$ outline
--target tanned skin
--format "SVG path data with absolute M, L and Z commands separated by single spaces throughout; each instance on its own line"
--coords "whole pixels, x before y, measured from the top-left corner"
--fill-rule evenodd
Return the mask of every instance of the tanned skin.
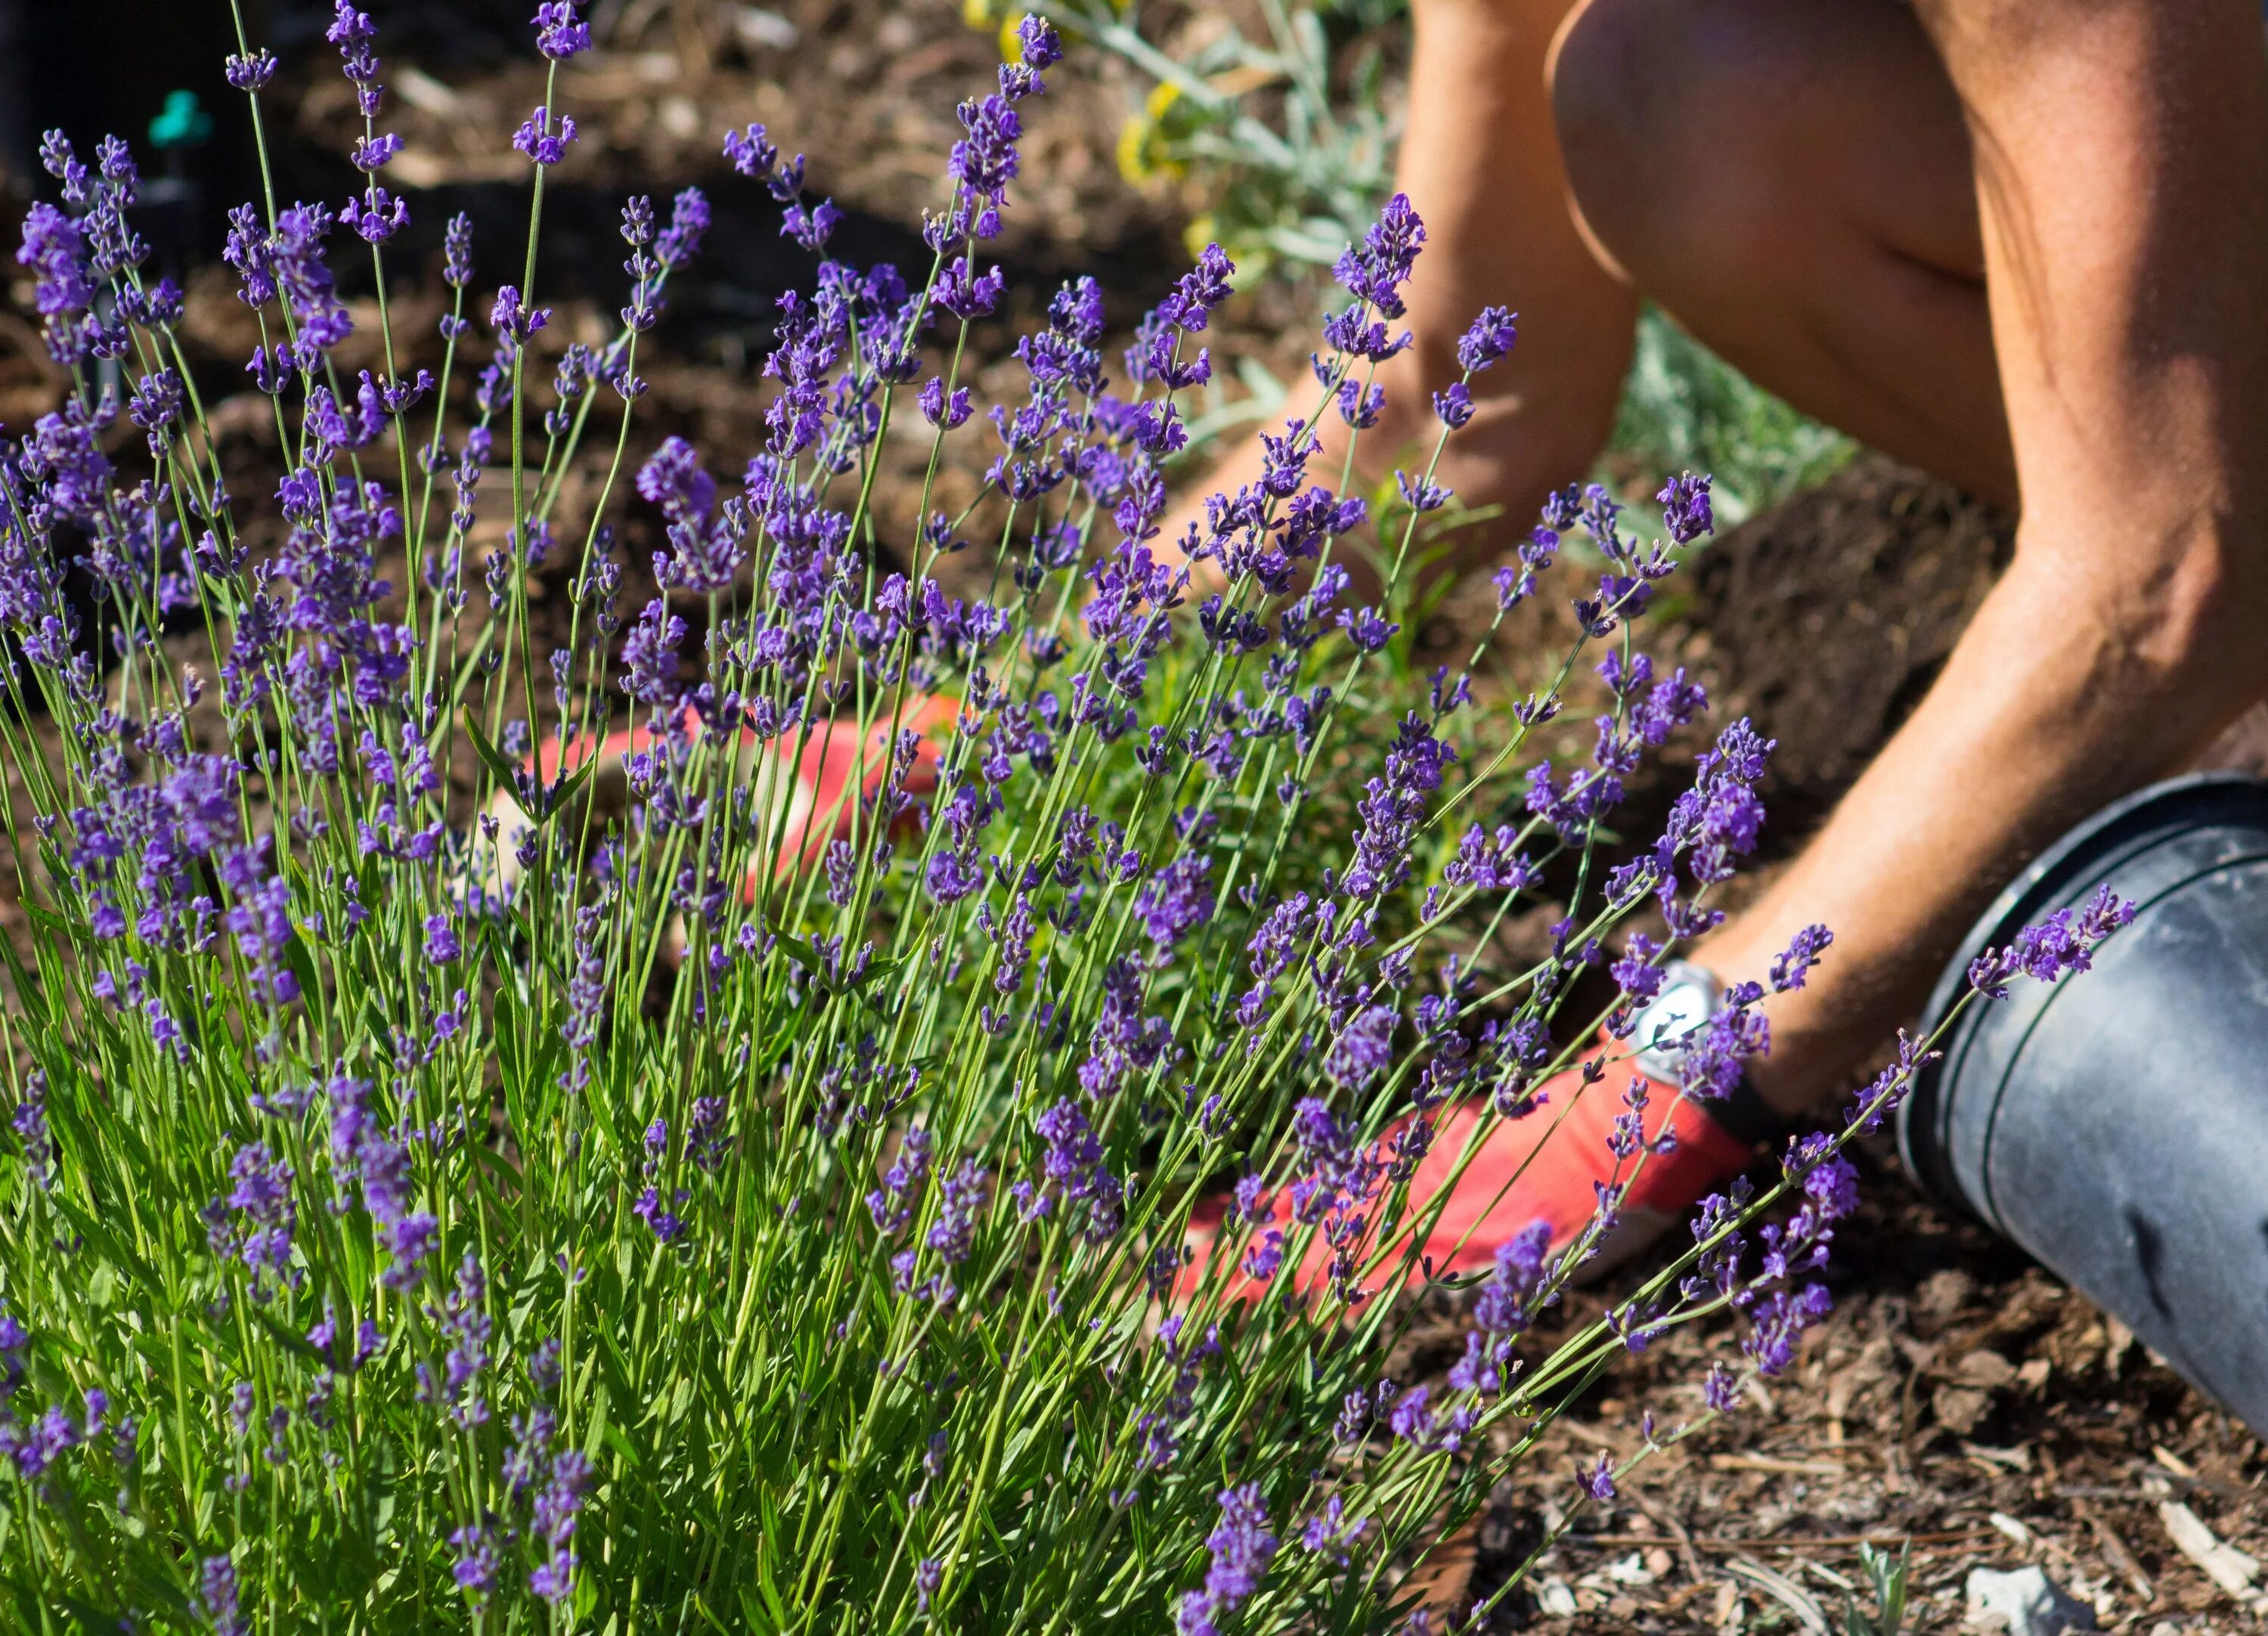
M 1750 1073 L 1763 1096 L 1790 1114 L 1839 1092 L 1863 1058 L 1915 1013 L 1964 927 L 2027 858 L 2091 809 L 2188 763 L 2268 687 L 2268 52 L 2260 10 L 2243 0 L 1417 0 L 1410 117 L 1398 176 L 1431 232 L 1410 291 L 1414 347 L 1388 365 L 1388 417 L 1358 449 L 1358 467 L 1373 472 L 1422 438 L 1427 394 L 1452 376 L 1454 338 L 1484 304 L 1517 308 L 1522 336 L 1513 357 L 1476 383 L 1484 407 L 1446 455 L 1441 476 L 1468 502 L 1530 518 L 1548 490 L 1581 475 L 1609 430 L 1641 291 L 1769 389 L 1864 440 L 2019 511 L 2016 555 L 1924 699 L 1789 870 L 1694 953 L 1727 978 L 1759 975 L 1800 926 L 1825 922 L 1837 941 L 1806 988 L 1768 1001 L 1775 1045 Z M 1233 454 L 1215 483 L 1256 475 L 1257 448 Z

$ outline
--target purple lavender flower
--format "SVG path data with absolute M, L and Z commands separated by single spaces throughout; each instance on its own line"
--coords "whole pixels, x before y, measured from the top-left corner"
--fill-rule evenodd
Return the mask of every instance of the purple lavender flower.
M 1181 1636 L 1219 1636 L 1218 1619 L 1241 1607 L 1259 1590 L 1279 1542 L 1269 1529 L 1265 1501 L 1258 1483 L 1222 1490 L 1218 1499 L 1223 1515 L 1207 1542 L 1211 1559 L 1203 1588 L 1185 1594 L 1176 1611 L 1176 1629 Z
M 1398 469 L 1395 475 L 1399 493 L 1414 512 L 1422 513 L 1440 509 L 1452 496 L 1446 488 Z
M 554 1455 L 549 1481 L 534 1500 L 531 1524 L 532 1537 L 549 1548 L 549 1557 L 530 1574 L 530 1589 L 540 1600 L 556 1605 L 571 1594 L 573 1572 L 580 1560 L 571 1547 L 577 1518 L 594 1474 L 589 1461 L 578 1450 L 566 1449 Z
M 1344 1501 L 1339 1494 L 1332 1494 L 1321 1511 L 1310 1517 L 1301 1530 L 1300 1544 L 1308 1551 L 1329 1558 L 1342 1568 L 1351 1562 L 1351 1548 L 1370 1528 L 1370 1519 L 1363 1517 L 1347 1519 L 1344 1514 Z
M 330 1140 L 334 1175 L 342 1184 L 358 1179 L 366 1209 L 379 1230 L 377 1237 L 393 1261 L 380 1277 L 385 1286 L 400 1291 L 415 1286 L 424 1262 L 438 1243 L 438 1223 L 434 1216 L 413 1209 L 411 1163 L 407 1145 L 382 1127 L 371 1103 L 371 1084 L 340 1076 L 329 1087 Z
M 1822 1321 L 1832 1307 L 1831 1297 L 1823 1284 L 1811 1283 L 1797 1292 L 1774 1291 L 1751 1311 L 1752 1329 L 1742 1347 L 1763 1376 L 1776 1377 L 1793 1362 L 1801 1334 Z
M 974 1160 L 963 1161 L 952 1176 L 942 1183 L 938 1216 L 927 1236 L 927 1242 L 947 1267 L 965 1260 L 973 1249 L 989 1175 Z
M 565 60 L 590 48 L 593 42 L 590 26 L 576 18 L 574 0 L 549 0 L 539 5 L 531 24 L 538 30 L 537 45 L 541 55 L 555 62 Z
M 247 246 L 242 262 L 231 258 L 245 276 L 245 298 L 252 305 L 260 306 L 259 290 L 283 296 L 299 328 L 293 357 L 302 370 L 314 371 L 327 352 L 351 334 L 351 320 L 335 293 L 333 276 L 325 261 L 322 242 L 338 220 L 324 205 L 300 203 L 277 213 L 274 232 L 255 246 Z
M 578 131 L 572 115 L 560 114 L 556 130 L 553 127 L 549 106 L 540 105 L 513 134 L 512 145 L 541 168 L 557 165 L 563 158 L 567 147 L 578 139 Z
M 731 1139 L 724 1129 L 725 1104 L 722 1097 L 704 1096 L 695 1099 L 684 1134 L 684 1150 L 687 1157 L 696 1168 L 711 1175 L 718 1170 L 730 1153 Z
M 1688 472 L 1671 479 L 1655 497 L 1663 507 L 1664 526 L 1677 544 L 1686 545 L 1711 532 L 1714 526 L 1710 491 L 1710 478 Z
M 1334 267 L 1334 276 L 1349 292 L 1385 319 L 1400 318 L 1405 310 L 1400 289 L 1409 276 L 1425 239 L 1425 229 L 1406 195 L 1396 192 L 1387 203 L 1359 247 L 1349 247 Z
M 246 1636 L 248 1625 L 239 1613 L 237 1575 L 232 1559 L 225 1553 L 204 1557 L 199 1569 L 198 1608 L 216 1636 Z
M 461 944 L 447 914 L 437 914 L 425 918 L 423 925 L 424 938 L 423 954 L 428 962 L 436 965 L 450 964 L 462 956 Z
M 260 48 L 248 54 L 232 54 L 225 61 L 225 75 L 232 87 L 247 93 L 256 93 L 266 86 L 276 72 L 278 63 L 274 53 Z
M 1456 1389 L 1491 1392 L 1501 1390 L 1514 1338 L 1530 1325 L 1541 1307 L 1550 1302 L 1543 1290 L 1550 1264 L 1548 1256 L 1551 1231 L 1547 1221 L 1536 1220 L 1498 1246 L 1491 1272 L 1475 1300 L 1464 1356 L 1450 1371 L 1449 1384 Z
M 728 130 L 724 140 L 723 154 L 740 175 L 762 183 L 777 202 L 784 203 L 792 201 L 801 190 L 805 163 L 802 154 L 784 163 L 779 151 L 769 139 L 764 125 L 750 124 L 744 132 Z
M 1189 933 L 1210 921 L 1215 910 L 1215 896 L 1210 886 L 1211 858 L 1191 851 L 1174 859 L 1149 880 L 1137 895 L 1133 912 L 1162 958 Z
M 711 225 L 711 214 L 705 195 L 697 188 L 687 187 L 674 197 L 671 224 L 659 233 L 654 244 L 656 258 L 664 270 L 674 270 L 690 262 L 699 250 L 703 235 Z
M 1095 1241 L 1111 1235 L 1120 1225 L 1121 1190 L 1116 1181 L 1104 1168 L 1104 1149 L 1078 1103 L 1066 1097 L 1039 1114 L 1034 1128 L 1046 1145 L 1041 1166 L 1046 1184 L 1066 1199 L 1089 1203 L 1087 1235 Z M 1025 1207 L 1029 1220 L 1044 1214 L 1049 1205 L 1049 1195 L 1035 1194 L 1034 1202 Z
M 1455 1404 L 1436 1411 L 1430 1409 L 1430 1388 L 1418 1387 L 1403 1395 L 1395 1404 L 1389 1418 L 1389 1427 L 1395 1437 L 1426 1453 L 1456 1453 L 1465 1446 L 1478 1416 L 1469 1404 Z
M 459 213 L 449 219 L 445 231 L 444 280 L 453 289 L 461 291 L 472 283 L 474 275 L 472 254 L 473 225 L 468 215 Z
M 1798 932 L 1787 948 L 1774 959 L 1769 974 L 1773 992 L 1784 992 L 1803 987 L 1808 972 L 1833 941 L 1833 932 L 1822 925 L 1809 925 Z
M 1457 354 L 1461 367 L 1469 372 L 1476 372 L 1486 369 L 1510 352 L 1516 338 L 1515 315 L 1502 306 L 1485 307 L 1459 342 Z
M 223 1210 L 234 1212 L 236 1220 L 212 1234 L 216 1253 L 234 1253 L 254 1274 L 256 1289 L 266 1275 L 284 1276 L 289 1268 L 296 1217 L 292 1167 L 263 1143 L 241 1145 L 231 1162 L 232 1191 L 208 1209 L 208 1219 L 217 1221 Z
M 17 261 L 34 273 L 34 309 L 51 320 L 84 312 L 92 302 L 92 289 L 86 274 L 85 244 L 78 222 L 42 200 L 31 204 L 24 218 Z
M 911 1219 L 914 1203 L 928 1176 L 934 1145 L 930 1132 L 917 1124 L 906 1130 L 893 1163 L 884 1175 L 882 1188 L 869 1193 L 865 1201 L 878 1229 L 888 1234 L 901 1230 Z
M 1362 826 L 1357 832 L 1355 855 L 1340 883 L 1343 893 L 1351 899 L 1366 898 L 1390 889 L 1406 877 L 1409 868 L 1408 854 L 1432 792 L 1439 789 L 1447 768 L 1458 759 L 1455 750 L 1435 735 L 1432 725 L 1414 711 L 1404 719 L 1395 742 L 1387 754 L 1385 777 L 1369 779 L 1358 809 Z
M 397 134 L 387 133 L 358 138 L 350 155 L 350 162 L 366 173 L 373 173 L 389 163 L 401 150 L 404 140 Z
M 1763 991 L 1750 983 L 1726 991 L 1726 1006 L 1672 1044 L 1679 1053 L 1680 1080 L 1688 1095 L 1705 1100 L 1719 1100 L 1733 1094 L 1750 1058 L 1766 1054 L 1771 1047 L 1769 1021 L 1753 1009 Z
M 55 1151 L 47 1116 L 48 1078 L 43 1069 L 33 1068 L 26 1075 L 24 1092 L 11 1117 L 11 1126 L 21 1142 L 26 1170 L 36 1185 L 44 1190 L 52 1186 L 55 1175 Z
M 1325 1073 L 1336 1084 L 1357 1092 L 1366 1087 L 1392 1065 L 1393 1040 L 1399 1019 L 1394 1009 L 1385 1006 L 1371 1006 L 1357 1013 L 1335 1040 L 1325 1065 Z
M 466 1253 L 438 1317 L 438 1334 L 446 1344 L 441 1402 L 460 1428 L 484 1424 L 490 1417 L 488 1404 L 478 1389 L 481 1376 L 489 1367 L 493 1323 L 486 1309 L 487 1286 L 477 1256 Z
M 501 340 L 516 343 L 524 342 L 548 326 L 551 309 L 526 306 L 523 301 L 519 288 L 513 284 L 500 287 L 491 306 L 490 325 Z
M 1142 1415 L 1134 1430 L 1142 1445 L 1141 1468 L 1161 1471 L 1168 1469 L 1178 1456 L 1180 1427 L 1193 1411 L 1204 1365 L 1221 1352 L 1218 1325 L 1209 1325 L 1204 1336 L 1194 1343 L 1185 1342 L 1186 1318 L 1178 1312 L 1161 1322 L 1156 1333 L 1161 1356 L 1174 1371 L 1165 1399 L 1159 1410 Z
M 660 507 L 671 520 L 705 520 L 716 502 L 716 482 L 701 466 L 699 453 L 687 440 L 674 435 L 666 438 L 638 470 L 636 482 L 640 496 Z
M 648 1184 L 633 1205 L 633 1212 L 648 1228 L 658 1241 L 665 1245 L 674 1243 L 684 1237 L 688 1230 L 681 1218 L 662 1205 L 659 1186 Z
M 1660 991 L 1665 974 L 1657 962 L 1663 947 L 1642 931 L 1631 933 L 1624 957 L 1609 966 L 1609 974 L 1618 985 L 1626 1005 L 1633 1008 L 1645 1006 Z M 1642 1040 L 1641 1046 L 1652 1043 Z
M 24 1326 L 4 1304 L 0 1304 L 0 1403 L 12 1397 L 24 1383 L 26 1371 L 26 1356 L 31 1344 L 31 1336 Z
M 449 1542 L 458 1553 L 452 1572 L 453 1581 L 466 1594 L 475 1610 L 487 1606 L 502 1565 L 493 1528 L 485 1522 L 466 1524 L 451 1534 Z
M 1034 70 L 1042 70 L 1062 60 L 1063 51 L 1060 35 L 1052 24 L 1036 13 L 1027 13 L 1019 23 L 1017 33 L 1023 64 Z
M 676 694 L 677 648 L 686 637 L 688 628 L 682 619 L 669 613 L 665 603 L 657 598 L 644 609 L 623 643 L 621 687 L 633 697 L 661 709 L 673 702 Z
M 968 419 L 970 412 L 970 393 L 967 387 L 956 387 L 948 396 L 942 377 L 932 377 L 923 387 L 917 398 L 917 404 L 925 419 L 932 424 L 948 430 L 956 429 Z
M 1147 1072 L 1163 1058 L 1171 1043 L 1170 1025 L 1166 1019 L 1145 1015 L 1145 987 L 1142 967 L 1130 955 L 1115 962 L 1103 974 L 1101 1003 L 1089 1038 L 1089 1055 L 1078 1072 L 1081 1086 L 1089 1096 L 1099 1098 L 1115 1094 L 1132 1074 Z
M 1985 950 L 1972 962 L 1968 973 L 1971 985 L 1991 999 L 2006 998 L 2008 981 L 2020 973 L 2051 984 L 2066 974 L 2090 969 L 2092 951 L 2114 931 L 2130 923 L 2137 910 L 2133 903 L 2117 898 L 2106 884 L 2083 906 L 2058 910 L 2040 922 L 2022 929 L 2007 947 Z
M 1834 1139 L 1823 1132 L 1814 1132 L 1792 1141 L 1783 1163 L 1785 1175 L 1800 1184 L 1800 1190 L 1822 1222 L 1830 1222 L 1848 1217 L 1859 1206 L 1858 1171 L 1833 1148 Z
M 959 188 L 965 204 L 977 212 L 976 237 L 990 237 L 981 227 L 986 213 L 996 215 L 1008 185 L 1018 175 L 1021 160 L 1016 146 L 1022 135 L 1021 121 L 1005 97 L 995 95 L 962 101 L 956 112 L 965 135 L 952 146 L 947 171 Z
M 946 262 L 932 290 L 932 300 L 940 311 L 964 320 L 990 315 L 1005 291 L 1005 276 L 998 266 L 978 275 L 969 256 L 957 256 Z
M 383 89 L 376 83 L 379 64 L 372 46 L 376 32 L 368 17 L 352 7 L 349 0 L 337 0 L 334 22 L 324 37 L 340 51 L 344 76 L 356 86 L 358 111 L 366 119 L 374 118 L 379 111 Z

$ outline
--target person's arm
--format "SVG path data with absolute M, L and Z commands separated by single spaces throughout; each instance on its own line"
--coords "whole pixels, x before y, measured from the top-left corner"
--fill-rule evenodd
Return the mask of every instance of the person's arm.
M 1400 461 L 1423 460 L 1434 438 L 1430 394 L 1456 377 L 1455 342 L 1484 306 L 1501 304 L 1518 312 L 1520 338 L 1511 357 L 1476 380 L 1476 415 L 1450 443 L 1439 479 L 1454 490 L 1504 505 L 1513 535 L 1524 532 L 1549 489 L 1581 478 L 1610 429 L 1632 343 L 1635 298 L 1601 269 L 1574 225 L 1546 85 L 1547 56 L 1572 0 L 1416 0 L 1408 113 L 1395 179 L 1425 222 L 1428 239 L 1408 288 L 1409 325 L 1416 343 L 1381 369 L 1388 404 L 1378 426 L 1359 435 L 1358 474 L 1375 481 Z M 1189 492 L 1197 497 L 1257 480 L 1262 461 L 1256 437 L 1240 446 Z M 1335 481 L 1345 451 L 1345 429 L 1335 412 L 1327 417 L 1323 453 L 1312 469 Z M 1316 394 L 1304 371 L 1293 382 L 1289 413 L 1308 414 Z M 1174 541 L 1194 512 L 1175 519 L 1166 537 Z M 1468 555 L 1487 552 L 1494 541 L 1475 541 Z
M 1758 974 L 1800 925 L 1825 921 L 1838 940 L 1808 987 L 1772 1002 L 1773 1052 L 1754 1072 L 1764 1096 L 1791 1111 L 1825 1094 L 1916 1007 L 1966 925 L 2025 858 L 2102 802 L 2182 767 L 2268 685 L 2268 49 L 2251 0 L 1921 0 L 1918 11 L 1961 94 L 1975 147 L 1992 320 L 2023 506 L 2016 556 L 1923 702 L 1796 863 L 1756 904 L 1704 944 L 1697 957 L 1729 980 Z

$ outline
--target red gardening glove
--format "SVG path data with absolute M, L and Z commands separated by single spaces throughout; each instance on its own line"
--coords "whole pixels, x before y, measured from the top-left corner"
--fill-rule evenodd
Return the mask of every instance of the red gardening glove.
M 863 743 L 855 721 L 828 720 L 768 744 L 750 729 L 741 729 L 740 777 L 754 784 L 759 777 L 758 757 L 802 741 L 794 778 L 782 783 L 778 798 L 786 808 L 774 872 L 777 877 L 816 862 L 829 841 L 850 836 L 856 804 L 843 798 L 854 773 L 859 777 L 861 796 L 871 800 L 879 791 L 889 764 L 890 728 L 887 720 L 877 722 Z M 611 810 L 628 803 L 627 756 L 651 749 L 663 736 L 643 721 L 594 743 L 585 738 L 563 748 L 556 738 L 546 738 L 529 762 L 547 785 L 596 759 L 598 763 L 586 787 L 587 798 Z M 939 695 L 917 694 L 910 698 L 899 726 L 922 735 L 903 790 L 913 796 L 929 795 L 937 786 L 939 738 L 957 716 L 957 704 Z M 497 819 L 511 822 L 519 811 L 509 793 L 500 791 L 490 810 Z M 744 901 L 755 901 L 760 883 L 761 865 L 752 860 L 744 884 Z M 698 713 L 688 708 L 680 719 L 687 733 L 696 735 L 705 729 Z M 913 823 L 912 813 L 900 815 L 893 833 Z M 781 825 L 777 807 L 765 828 L 768 835 Z
M 1498 1247 L 1535 1222 L 1547 1224 L 1555 1251 L 1572 1246 L 1598 1210 L 1600 1187 L 1616 1171 L 1617 1160 L 1609 1143 L 1632 1080 L 1645 1081 L 1647 1101 L 1639 1120 L 1649 1148 L 1668 1128 L 1676 1138 L 1673 1148 L 1620 1161 L 1621 1175 L 1631 1179 L 1616 1225 L 1582 1270 L 1594 1277 L 1644 1249 L 1717 1184 L 1746 1168 L 1756 1154 L 1693 1103 L 1678 1102 L 1677 1087 L 1618 1064 L 1599 1082 L 1584 1087 L 1580 1068 L 1566 1069 L 1542 1084 L 1535 1109 L 1521 1118 L 1497 1120 L 1432 1224 L 1410 1283 L 1423 1282 L 1425 1261 L 1435 1276 L 1485 1270 L 1493 1264 Z M 1177 1300 L 1195 1295 L 1218 1239 L 1243 1258 L 1226 1280 L 1230 1299 L 1257 1300 L 1267 1286 L 1251 1275 L 1252 1250 L 1265 1247 L 1271 1227 L 1290 1240 L 1293 1223 L 1291 1189 L 1279 1186 L 1267 1209 L 1270 1220 L 1221 1236 L 1227 1200 L 1210 1201 L 1195 1212 L 1187 1242 L 1193 1253 L 1176 1283 Z M 1484 1110 L 1483 1103 L 1469 1102 L 1433 1113 L 1436 1130 L 1411 1181 L 1405 1220 L 1419 1219 L 1443 1191 Z M 1334 1252 L 1317 1229 L 1312 1232 L 1294 1277 L 1302 1293 L 1322 1289 Z M 1412 1115 L 1388 1127 L 1378 1147 L 1389 1156 Z M 1378 1246 L 1373 1231 L 1354 1253 L 1357 1265 L 1371 1261 Z

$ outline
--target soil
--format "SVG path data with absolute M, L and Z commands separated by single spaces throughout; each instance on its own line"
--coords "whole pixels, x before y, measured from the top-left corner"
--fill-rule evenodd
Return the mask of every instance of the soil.
M 2256 1629 L 2258 1617 L 2215 1584 L 2169 1536 L 2161 1507 L 2187 1506 L 2220 1540 L 2268 1557 L 2260 1444 L 2088 1305 L 1983 1229 L 1925 1202 L 1881 1148 L 1864 1153 L 1867 1203 L 1836 1248 L 1836 1314 L 1809 1337 L 1797 1366 L 1742 1411 L 1634 1472 L 1617 1502 L 1589 1509 L 1497 1614 L 1497 1627 L 1589 1632 L 1836 1630 L 1860 1540 L 1912 1543 L 1917 1601 L 1910 1629 L 1954 1629 L 1970 1569 L 2037 1564 L 2113 1629 L 2160 1632 Z M 954 136 L 953 102 L 988 78 L 993 48 L 947 0 L 796 0 L 768 8 L 696 0 L 608 0 L 608 43 L 562 76 L 585 134 L 549 195 L 545 265 L 560 314 L 542 343 L 598 339 L 615 304 L 613 218 L 623 190 L 709 186 L 718 212 L 699 275 L 675 292 L 632 458 L 673 431 L 719 452 L 754 447 L 766 397 L 757 373 L 774 294 L 810 270 L 777 236 L 777 211 L 722 171 L 714 134 L 755 119 L 812 154 L 812 180 L 850 213 L 837 246 L 853 258 L 926 264 L 917 227 Z M 2010 522 L 1921 475 L 1870 458 L 1708 547 L 1667 617 L 1666 646 L 1711 683 L 1720 720 L 1747 711 L 1778 741 L 1766 869 L 1800 843 L 1921 695 L 2012 549 Z M 519 60 L 526 4 L 407 5 L 403 41 L 384 42 L 408 147 L 395 166 L 417 220 L 403 265 L 432 267 L 443 217 L 464 208 L 479 222 L 484 265 L 515 262 L 520 193 L 494 163 L 498 135 L 539 99 L 540 75 Z M 1034 118 L 1021 195 L 1001 251 L 1013 289 L 1046 291 L 1074 271 L 1105 276 L 1123 325 L 1181 271 L 1182 199 L 1134 194 L 1116 176 L 1112 144 L 1136 89 L 1075 53 Z M 1570 1503 L 1575 1461 L 1635 1448 L 1642 1411 L 1672 1426 L 1697 1406 L 1697 1381 L 1727 1336 L 1681 1331 L 1616 1366 L 1436 1567 L 1432 1602 L 1453 1616 L 1502 1583 Z M 339 199 L 350 100 L 316 40 L 279 80 L 290 142 L 284 190 Z M 194 276 L 189 346 L 221 420 L 241 430 L 254 464 L 267 411 L 238 373 L 250 343 L 223 269 Z M 1279 369 L 1307 298 L 1277 290 L 1236 299 L 1212 336 L 1219 377 L 1248 357 Z M 54 383 L 27 326 L 0 319 L 0 417 L 18 426 Z M 902 537 L 917 508 L 921 449 L 893 443 L 878 508 Z M 1429 1315 L 1409 1360 L 1413 1373 L 1445 1367 L 1456 1342 L 1454 1314 Z M 437 287 L 410 276 L 394 295 L 425 335 L 439 310 Z M 1451 599 L 1427 645 L 1462 644 L 1471 596 Z M 2268 727 L 2255 722 L 2219 759 L 2267 765 Z M 351 284 L 365 334 L 376 313 Z

